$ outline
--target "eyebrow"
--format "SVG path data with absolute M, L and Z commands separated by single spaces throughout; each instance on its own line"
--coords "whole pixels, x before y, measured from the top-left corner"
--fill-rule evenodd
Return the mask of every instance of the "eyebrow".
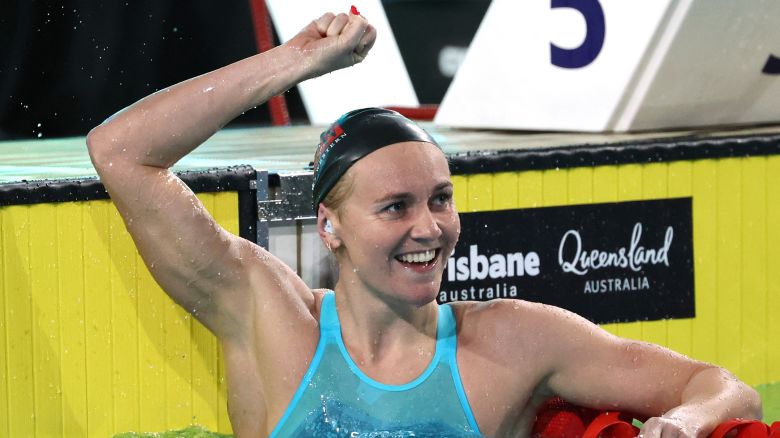
M 393 200 L 408 199 L 413 197 L 413 194 L 410 192 L 398 192 L 396 193 L 392 193 L 384 196 L 375 201 L 377 203 L 381 203 Z M 434 187 L 434 192 L 453 187 L 452 181 L 446 181 L 438 184 Z

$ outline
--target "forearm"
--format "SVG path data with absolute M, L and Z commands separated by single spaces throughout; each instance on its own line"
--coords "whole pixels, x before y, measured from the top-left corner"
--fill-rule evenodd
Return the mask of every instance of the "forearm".
M 280 46 L 270 51 L 245 59 L 211 72 L 180 83 L 152 94 L 116 114 L 92 131 L 88 138 L 93 159 L 96 163 L 120 161 L 127 165 L 137 164 L 165 168 L 169 167 L 204 141 L 238 115 L 265 102 L 271 97 L 285 91 L 306 77 L 306 64 L 302 58 L 305 54 L 285 46 Z
M 689 420 L 699 424 L 701 435 L 706 436 L 719 424 L 732 418 L 760 419 L 762 415 L 761 401 L 756 391 L 722 368 L 708 367 L 694 374 L 683 390 L 681 404 L 665 413 L 663 417 L 674 419 Z

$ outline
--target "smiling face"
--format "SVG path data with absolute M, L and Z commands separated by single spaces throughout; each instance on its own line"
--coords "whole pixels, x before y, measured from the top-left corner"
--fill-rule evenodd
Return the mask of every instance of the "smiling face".
M 341 207 L 334 223 L 341 247 L 338 252 L 341 284 L 345 287 L 358 287 L 386 299 L 419 306 L 431 302 L 438 292 L 444 267 L 460 234 L 460 223 L 452 198 L 453 190 L 447 161 L 443 153 L 435 146 L 425 142 L 404 142 L 382 148 L 368 155 L 353 165 L 345 176 L 351 177 L 352 191 Z

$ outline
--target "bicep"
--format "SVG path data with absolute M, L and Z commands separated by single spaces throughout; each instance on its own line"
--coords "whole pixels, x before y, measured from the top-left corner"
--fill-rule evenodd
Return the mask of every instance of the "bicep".
M 557 338 L 561 340 L 554 349 L 553 362 L 547 383 L 551 392 L 573 403 L 596 408 L 625 410 L 650 416 L 658 415 L 681 403 L 684 389 L 693 375 L 708 366 L 660 346 L 614 336 L 595 325 L 579 317 L 569 316 L 553 323 L 558 327 Z

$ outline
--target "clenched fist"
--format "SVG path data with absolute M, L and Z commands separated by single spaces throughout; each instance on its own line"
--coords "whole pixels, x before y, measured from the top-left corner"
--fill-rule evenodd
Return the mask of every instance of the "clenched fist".
M 311 78 L 356 64 L 364 60 L 376 40 L 376 30 L 362 15 L 341 13 L 337 15 L 327 13 L 313 21 L 284 45 L 299 52 L 307 69 L 307 77 Z

